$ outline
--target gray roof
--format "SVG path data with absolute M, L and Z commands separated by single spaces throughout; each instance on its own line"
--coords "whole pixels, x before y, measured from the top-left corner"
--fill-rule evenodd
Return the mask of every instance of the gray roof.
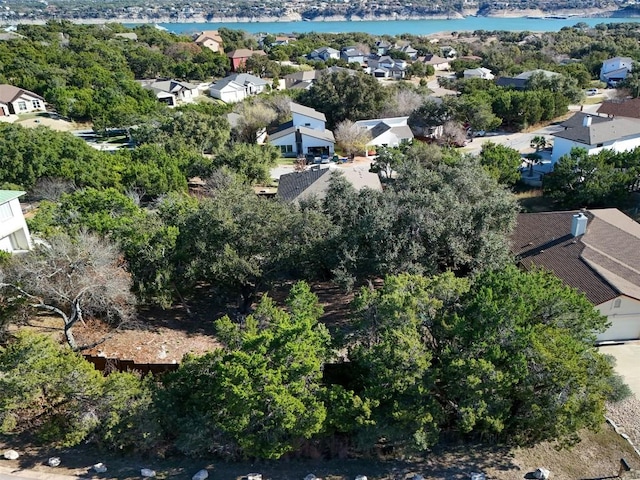
M 328 142 L 335 143 L 335 139 L 333 133 L 329 130 L 317 130 L 302 126 L 292 126 L 285 129 L 277 131 L 269 136 L 270 140 L 275 140 L 283 137 L 289 135 L 297 130 L 303 135 L 324 140 Z
M 226 77 L 213 84 L 211 88 L 218 90 L 223 88 L 232 82 L 236 83 L 242 86 L 245 86 L 250 83 L 259 86 L 264 86 L 269 83 L 264 80 L 251 74 L 243 73 L 238 74 L 233 74 Z
M 368 188 L 373 190 L 382 191 L 382 187 L 378 175 L 369 171 L 368 167 L 361 166 L 344 168 L 333 167 L 307 170 L 303 172 L 295 172 L 290 174 L 286 174 L 280 177 L 278 189 L 278 197 L 286 201 L 295 201 L 304 198 L 314 197 L 321 199 L 325 197 L 328 190 L 331 177 L 336 174 L 341 175 L 357 190 Z
M 402 139 L 410 139 L 415 138 L 409 126 L 408 125 L 392 126 L 389 125 L 383 121 L 382 121 L 376 125 L 372 128 L 369 131 L 371 135 L 371 143 L 378 137 L 388 131 L 391 131 L 397 138 Z
M 625 138 L 631 138 L 640 136 L 640 119 L 624 117 L 603 118 L 605 117 L 591 116 L 591 126 L 584 126 L 582 122 L 586 114 L 582 113 L 578 113 L 568 121 L 562 124 L 566 129 L 553 134 L 554 136 L 590 146 L 606 143 Z
M 279 180 L 278 185 L 277 196 L 285 201 L 292 201 L 296 199 L 312 185 L 322 177 L 326 175 L 328 178 L 329 168 L 325 168 L 323 169 L 318 169 L 306 170 L 302 172 L 295 172 L 282 175 Z
M 629 69 L 624 67 L 622 68 L 602 73 L 603 76 L 608 79 L 613 78 L 613 79 L 617 78 L 621 78 L 626 75 L 629 71 Z
M 289 74 L 283 77 L 285 80 L 308 81 L 315 80 L 320 76 L 320 72 L 316 70 L 308 70 L 304 71 L 300 71 Z
M 196 90 L 197 86 L 190 83 L 181 81 L 173 80 L 160 80 L 154 82 L 149 85 L 149 87 L 155 90 L 164 92 L 169 93 L 175 93 L 179 91 L 184 89 L 189 90 Z
M 295 113 L 326 122 L 326 118 L 324 114 L 315 110 L 315 109 L 293 102 L 290 102 L 290 109 L 292 113 Z
M 516 76 L 515 78 L 529 80 L 533 75 L 542 74 L 547 78 L 551 78 L 561 76 L 559 73 L 541 69 L 534 69 L 536 70 L 526 71 Z

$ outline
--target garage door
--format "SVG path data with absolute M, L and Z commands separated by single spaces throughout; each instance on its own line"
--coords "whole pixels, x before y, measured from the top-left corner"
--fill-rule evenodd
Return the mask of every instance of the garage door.
M 609 319 L 611 326 L 604 332 L 597 337 L 597 342 L 611 341 L 634 340 L 640 338 L 640 316 L 632 315 L 634 316 L 622 317 L 610 317 Z

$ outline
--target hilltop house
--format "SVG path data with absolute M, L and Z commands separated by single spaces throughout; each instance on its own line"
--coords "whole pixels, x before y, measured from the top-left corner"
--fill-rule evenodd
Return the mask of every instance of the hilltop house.
M 618 152 L 632 150 L 640 145 L 640 119 L 624 117 L 603 117 L 581 113 L 577 113 L 561 125 L 564 129 L 553 134 L 555 138 L 551 158 L 553 165 L 563 156 L 569 154 L 572 148 L 585 148 L 589 154 L 594 154 L 604 149 L 609 149 Z
M 595 209 L 582 212 L 570 211 L 560 212 L 524 213 L 518 214 L 517 225 L 511 237 L 511 248 L 521 267 L 528 270 L 541 267 L 551 271 L 565 283 L 583 292 L 601 314 L 608 318 L 610 325 L 606 331 L 597 336 L 597 341 L 602 342 L 640 339 L 640 250 L 640 225 L 617 209 Z
M 493 80 L 494 76 L 489 69 L 482 67 L 478 67 L 480 68 L 468 69 L 464 70 L 463 75 L 464 79 L 478 78 L 486 80 Z
M 409 116 L 386 118 L 367 120 L 363 120 L 355 122 L 355 126 L 368 130 L 371 136 L 371 140 L 367 143 L 367 147 L 377 147 L 381 146 L 392 147 L 396 147 L 403 143 L 411 142 L 414 136 L 407 123 Z
M 44 98 L 32 92 L 7 84 L 0 84 L 0 116 L 6 116 L 16 114 L 30 113 L 36 111 L 46 111 L 45 101 Z
M 29 250 L 32 248 L 32 244 L 30 234 L 20 206 L 19 197 L 27 193 L 23 191 L 0 190 L 0 250 L 12 253 Z
M 378 175 L 369 171 L 369 167 L 361 166 L 340 168 L 334 165 L 323 168 L 320 166 L 316 166 L 301 172 L 294 172 L 280 176 L 278 184 L 277 197 L 284 201 L 291 202 L 298 202 L 302 200 L 308 200 L 312 198 L 323 199 L 326 195 L 332 175 L 336 174 L 340 174 L 357 190 L 368 188 L 373 190 L 382 191 L 382 186 Z
M 197 86 L 190 83 L 176 80 L 153 80 L 149 81 L 142 81 L 142 86 L 153 91 L 157 99 L 171 107 L 184 103 L 191 103 L 200 93 Z
M 210 96 L 221 100 L 226 103 L 232 103 L 244 100 L 246 97 L 260 94 L 267 88 L 268 82 L 260 78 L 250 74 L 243 73 L 241 74 L 232 74 L 218 81 L 210 86 Z
M 306 106 L 291 102 L 290 107 L 292 115 L 292 120 L 279 126 L 277 130 L 269 135 L 268 139 L 269 143 L 280 148 L 282 155 L 286 157 L 293 157 L 305 155 L 319 156 L 324 155 L 332 156 L 334 152 L 335 139 L 332 132 L 326 129 L 326 118 L 324 114 Z
M 619 82 L 624 80 L 633 67 L 633 60 L 629 57 L 615 57 L 603 61 L 600 73 L 600 80 L 611 86 L 615 86 Z
M 401 79 L 406 76 L 407 61 L 400 59 L 394 59 L 387 55 L 380 57 L 372 57 L 367 60 L 369 70 L 372 75 L 377 78 L 390 78 Z
M 237 49 L 232 51 L 227 54 L 227 56 L 230 60 L 231 64 L 231 70 L 235 72 L 243 68 L 246 63 L 247 59 L 255 55 L 262 56 L 266 56 L 266 53 L 262 50 Z
M 216 30 L 210 30 L 208 31 L 204 31 L 196 35 L 194 42 L 204 48 L 208 48 L 210 50 L 214 52 L 219 52 L 223 51 L 223 40 L 218 31 Z

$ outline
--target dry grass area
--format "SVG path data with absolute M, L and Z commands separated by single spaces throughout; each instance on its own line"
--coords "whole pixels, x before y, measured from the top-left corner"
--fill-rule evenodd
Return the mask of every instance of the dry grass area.
M 625 458 L 634 469 L 640 467 L 640 459 L 626 443 L 606 424 L 599 433 L 584 432 L 582 436 L 583 441 L 571 450 L 556 450 L 553 445 L 545 443 L 532 448 L 509 449 L 471 444 L 461 444 L 438 447 L 423 458 L 388 461 L 376 459 L 363 459 L 305 460 L 293 458 L 269 462 L 221 462 L 204 459 L 189 460 L 181 458 L 160 459 L 109 455 L 86 446 L 60 451 L 27 447 L 17 450 L 24 454 L 16 461 L 0 460 L 0 467 L 5 467 L 95 478 L 126 480 L 139 478 L 139 468 L 150 468 L 156 471 L 159 479 L 175 480 L 190 479 L 194 473 L 203 468 L 208 469 L 211 478 L 229 480 L 239 479 L 251 472 L 261 472 L 265 480 L 301 480 L 310 472 L 326 480 L 350 480 L 361 474 L 372 480 L 402 480 L 412 478 L 413 474 L 419 473 L 427 480 L 468 480 L 470 472 L 484 472 L 491 480 L 513 480 L 526 478 L 539 466 L 551 470 L 553 480 L 594 480 L 616 477 L 620 458 Z M 88 473 L 90 466 L 103 461 L 108 467 L 108 472 L 100 475 Z M 53 455 L 61 457 L 62 465 L 54 470 L 46 465 L 46 460 Z M 15 444 L 3 443 L 0 448 L 16 448 Z

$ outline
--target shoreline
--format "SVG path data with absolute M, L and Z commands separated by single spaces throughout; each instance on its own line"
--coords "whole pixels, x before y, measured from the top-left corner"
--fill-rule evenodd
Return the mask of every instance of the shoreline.
M 604 19 L 627 18 L 640 18 L 640 10 L 632 12 L 621 9 L 563 9 L 549 13 L 535 9 L 525 9 L 521 10 L 502 10 L 481 14 L 477 11 L 467 10 L 465 12 L 443 15 L 394 15 L 376 16 L 370 15 L 361 17 L 337 15 L 317 17 L 313 19 L 307 19 L 298 14 L 292 14 L 282 17 L 263 16 L 259 17 L 213 17 L 209 19 L 201 16 L 185 18 L 160 17 L 154 18 L 126 18 L 122 17 L 110 18 L 64 18 L 63 20 L 78 24 L 103 24 L 114 23 L 142 25 L 147 24 L 208 24 L 223 23 L 227 24 L 266 23 L 280 23 L 305 22 L 314 23 L 337 22 L 372 22 L 438 20 L 458 20 L 473 17 L 496 18 L 509 18 L 513 19 L 524 18 L 541 19 L 570 18 L 600 18 Z M 43 25 L 54 19 L 17 19 L 4 22 L 0 21 L 0 25 Z

